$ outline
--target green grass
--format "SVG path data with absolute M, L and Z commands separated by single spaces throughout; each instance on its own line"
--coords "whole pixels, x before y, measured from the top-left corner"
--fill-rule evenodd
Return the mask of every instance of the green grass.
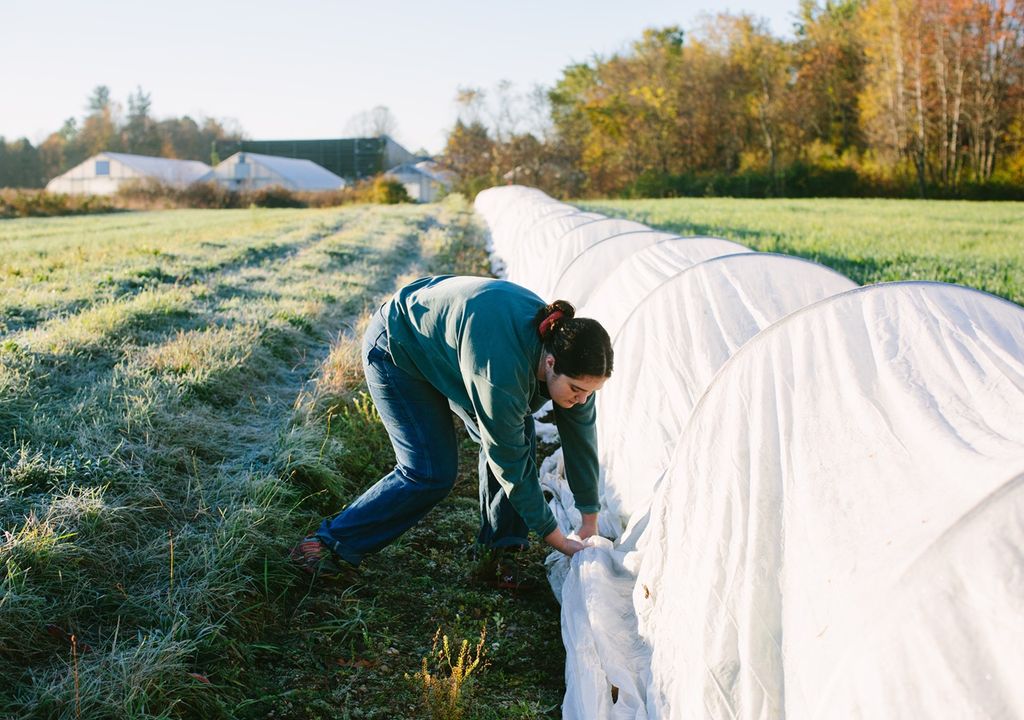
M 898 280 L 933 280 L 957 283 L 981 289 L 1024 305 L 1024 203 L 833 199 L 800 200 L 686 199 L 579 202 L 577 206 L 611 215 L 626 217 L 684 235 L 713 235 L 733 240 L 756 250 L 792 254 L 821 262 L 861 284 Z

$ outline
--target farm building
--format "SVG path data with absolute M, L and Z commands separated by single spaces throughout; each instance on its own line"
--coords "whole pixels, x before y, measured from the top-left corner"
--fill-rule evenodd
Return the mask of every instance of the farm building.
M 433 161 L 425 160 L 418 162 L 404 163 L 388 170 L 386 174 L 401 182 L 405 187 L 410 197 L 418 202 L 433 202 L 451 189 L 454 181 L 452 174 Z
M 211 167 L 203 162 L 162 158 L 111 152 L 103 152 L 92 157 L 51 180 L 46 187 L 47 191 L 71 194 L 107 195 L 115 193 L 119 186 L 127 181 L 154 180 L 169 185 L 184 186 L 202 178 L 211 171 Z
M 240 142 L 218 145 L 217 150 L 223 157 L 238 152 L 242 152 L 309 160 L 337 175 L 350 180 L 374 176 L 402 163 L 415 162 L 420 159 L 387 135 L 376 137 L 358 138 L 299 140 L 245 140 Z
M 281 186 L 291 190 L 334 190 L 345 186 L 345 180 L 337 175 L 309 160 L 260 154 L 249 152 L 238 152 L 220 163 L 203 179 L 217 182 L 232 190 L 255 189 L 272 186 Z

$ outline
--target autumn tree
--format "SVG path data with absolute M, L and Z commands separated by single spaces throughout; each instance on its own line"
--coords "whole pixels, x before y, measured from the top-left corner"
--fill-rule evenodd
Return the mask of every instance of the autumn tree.
M 89 112 L 76 136 L 75 140 L 80 144 L 86 157 L 104 151 L 115 151 L 120 150 L 118 127 L 120 109 L 117 103 L 112 100 L 109 87 L 102 85 L 95 88 L 88 101 L 87 108 Z
M 1024 6 L 1012 0 L 874 0 L 865 6 L 860 18 L 869 79 L 861 96 L 863 106 L 862 121 L 873 144 L 912 162 L 922 196 L 930 184 L 946 192 L 955 191 L 966 171 L 974 183 L 991 180 L 1000 151 L 1013 131 L 1024 66 Z
M 982 182 L 991 179 L 996 169 L 996 163 L 1004 144 L 1009 145 L 1021 121 L 1022 97 L 1024 93 L 1024 4 L 1015 0 L 975 0 L 969 8 L 958 8 L 958 19 L 963 16 L 963 24 L 973 41 L 968 46 L 971 50 L 966 70 L 965 114 L 967 119 L 968 160 L 974 178 Z
M 779 169 L 779 158 L 786 145 L 784 130 L 790 65 L 789 50 L 784 43 L 771 35 L 765 22 L 748 14 L 734 15 L 723 14 L 718 17 L 716 27 L 723 54 L 727 56 L 732 70 L 730 90 L 741 98 L 743 112 L 747 120 L 744 146 L 761 154 L 771 177 L 776 179 Z
M 130 153 L 153 156 L 158 155 L 162 147 L 162 143 L 156 123 L 150 115 L 151 103 L 151 96 L 139 86 L 135 92 L 129 95 L 127 121 L 121 131 L 121 144 L 125 151 Z
M 555 196 L 566 195 L 568 185 L 577 180 L 574 159 L 567 158 L 550 118 L 550 106 L 546 90 L 536 87 L 521 93 L 511 82 L 501 81 L 491 90 L 474 87 L 460 87 L 455 98 L 457 119 L 448 137 L 442 161 L 460 177 L 457 189 L 471 195 L 491 185 L 505 183 L 525 183 L 545 190 Z
M 729 59 L 728 44 L 722 41 L 716 30 L 718 18 L 711 18 L 696 32 L 691 34 L 684 52 L 685 61 L 681 66 L 678 79 L 679 93 L 684 100 L 678 121 L 680 153 L 685 162 L 684 171 L 691 173 L 707 173 L 711 172 L 732 173 L 740 169 L 741 159 L 749 143 L 747 122 L 742 93 L 736 91 L 739 67 Z
M 859 151 L 864 149 L 863 137 L 860 129 L 858 100 L 864 85 L 864 54 L 857 32 L 857 15 L 863 0 L 828 0 L 823 6 L 813 0 L 802 0 L 793 52 L 794 79 L 790 106 L 792 115 L 799 118 L 794 140 L 802 150 L 817 142 L 839 155 L 850 150 Z
M 632 183 L 647 171 L 665 174 L 681 171 L 687 163 L 679 143 L 687 105 L 682 95 L 683 87 L 679 82 L 683 53 L 683 33 L 677 26 L 647 30 L 628 53 L 569 67 L 549 94 L 553 127 L 565 152 L 575 157 L 591 191 L 606 193 Z
M 238 143 L 242 138 L 242 131 L 236 124 L 205 117 L 198 122 L 188 116 L 158 120 L 151 116 L 151 96 L 140 88 L 128 96 L 128 116 L 122 123 L 117 105 L 106 86 L 98 86 L 90 96 L 87 107 L 88 113 L 80 124 L 75 118 L 68 118 L 59 131 L 52 133 L 35 149 L 44 180 L 52 178 L 99 152 L 122 151 L 145 155 L 210 162 L 215 148 Z
M 51 134 L 39 145 L 39 151 L 44 180 L 49 180 L 85 159 L 84 149 L 74 142 L 78 131 L 76 119 L 72 118 L 67 118 L 59 131 Z
M 478 120 L 467 125 L 460 118 L 449 133 L 443 155 L 443 162 L 454 171 L 459 178 L 456 189 L 472 197 L 478 192 L 498 182 L 493 171 L 493 162 L 494 142 L 485 126 Z

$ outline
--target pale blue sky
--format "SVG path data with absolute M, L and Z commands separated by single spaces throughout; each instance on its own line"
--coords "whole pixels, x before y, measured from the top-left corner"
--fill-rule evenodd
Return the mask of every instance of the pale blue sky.
M 236 119 L 250 138 L 263 139 L 341 137 L 351 116 L 379 105 L 388 106 L 398 122 L 396 138 L 410 149 L 440 150 L 456 115 L 454 98 L 460 85 L 492 89 L 504 78 L 522 92 L 537 84 L 552 85 L 567 64 L 624 49 L 648 27 L 678 24 L 686 30 L 696 26 L 700 13 L 727 10 L 764 17 L 776 35 L 790 35 L 799 0 L 747 0 L 672 2 L 665 0 L 521 0 L 499 3 L 432 0 L 425 2 L 349 2 L 341 0 L 296 0 L 287 4 L 259 0 L 183 0 L 159 4 L 122 0 L 50 0 L 46 2 L 0 0 L 0 72 L 4 79 L 0 103 L 0 134 L 9 140 L 24 136 L 37 143 L 70 116 L 82 117 L 87 99 L 95 85 L 107 84 L 121 105 L 138 85 L 151 94 L 155 117 L 189 115 Z

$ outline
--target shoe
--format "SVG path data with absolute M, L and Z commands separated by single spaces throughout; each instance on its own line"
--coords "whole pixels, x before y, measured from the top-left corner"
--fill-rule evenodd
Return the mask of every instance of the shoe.
M 316 577 L 329 578 L 338 578 L 348 574 L 349 570 L 338 563 L 333 554 L 317 537 L 311 536 L 305 538 L 290 551 L 289 557 L 293 564 L 306 573 Z

